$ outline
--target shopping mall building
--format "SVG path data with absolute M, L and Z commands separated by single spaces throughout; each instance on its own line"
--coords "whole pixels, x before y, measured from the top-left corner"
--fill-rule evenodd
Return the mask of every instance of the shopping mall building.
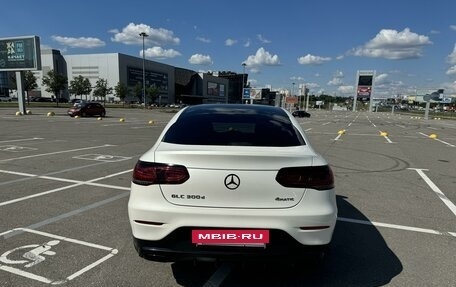
M 157 87 L 160 92 L 154 103 L 160 105 L 180 103 L 190 104 L 209 103 L 236 103 L 242 101 L 242 80 L 248 81 L 246 75 L 229 72 L 220 77 L 210 73 L 201 73 L 161 63 L 140 58 L 118 53 L 69 55 L 62 55 L 59 50 L 49 49 L 41 49 L 41 70 L 33 71 L 37 80 L 38 88 L 28 93 L 30 97 L 52 97 L 56 96 L 46 91 L 42 84 L 42 80 L 51 69 L 56 73 L 67 76 L 69 84 L 75 77 L 82 76 L 90 80 L 92 87 L 95 87 L 97 80 L 102 79 L 107 80 L 108 87 L 114 88 L 119 83 L 123 83 L 128 87 L 129 93 L 124 101 L 142 101 L 134 94 L 135 86 L 143 84 L 143 74 L 146 88 L 153 86 Z M 0 78 L 0 88 L 8 87 L 8 77 L 3 74 Z M 68 87 L 60 96 L 69 100 L 75 97 L 69 93 Z M 121 100 L 114 93 L 107 96 L 106 101 L 117 101 Z M 93 99 L 92 95 L 88 95 L 88 99 Z

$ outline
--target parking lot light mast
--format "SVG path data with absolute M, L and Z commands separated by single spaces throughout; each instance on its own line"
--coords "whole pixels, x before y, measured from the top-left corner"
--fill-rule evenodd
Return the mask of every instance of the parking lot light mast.
M 244 85 L 245 77 L 245 71 L 246 63 L 243 62 L 242 64 L 243 68 L 242 82 L 242 86 L 241 99 L 244 97 L 244 93 L 245 83 Z
M 144 109 L 146 109 L 145 89 L 145 37 L 146 37 L 150 36 L 144 32 L 142 32 L 139 34 L 142 38 L 142 54 L 143 62 L 142 60 L 143 76 L 143 87 L 142 91 L 143 93 L 143 97 Z
M 292 84 L 292 89 L 291 96 L 294 100 L 295 94 L 294 89 L 295 85 L 294 81 Z M 290 112 L 292 109 L 292 104 L 290 104 Z

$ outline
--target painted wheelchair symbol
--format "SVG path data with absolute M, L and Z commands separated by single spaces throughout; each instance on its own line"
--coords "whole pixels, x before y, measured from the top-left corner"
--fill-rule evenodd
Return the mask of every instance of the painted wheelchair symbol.
M 28 245 L 23 246 L 15 248 L 4 253 L 0 257 L 0 262 L 7 264 L 27 264 L 23 266 L 28 268 L 45 261 L 46 257 L 42 255 L 52 256 L 56 254 L 56 252 L 49 250 L 54 246 L 55 246 L 61 242 L 58 240 L 52 240 L 48 242 L 41 245 L 36 244 Z M 26 259 L 28 260 L 14 260 L 8 259 L 8 256 L 17 251 L 23 250 L 26 249 L 33 249 L 26 252 L 21 256 Z

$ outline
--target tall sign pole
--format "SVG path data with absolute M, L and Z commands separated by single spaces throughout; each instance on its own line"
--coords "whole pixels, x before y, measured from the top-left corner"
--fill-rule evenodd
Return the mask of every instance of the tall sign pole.
M 23 73 L 21 71 L 17 71 L 15 72 L 16 76 L 17 96 L 18 96 L 19 111 L 23 113 L 24 114 L 26 114 L 25 97 L 24 89 L 23 85 L 24 81 Z

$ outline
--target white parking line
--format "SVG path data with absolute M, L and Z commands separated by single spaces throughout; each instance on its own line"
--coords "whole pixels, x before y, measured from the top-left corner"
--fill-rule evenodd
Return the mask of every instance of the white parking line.
M 42 140 L 45 138 L 40 138 L 34 137 L 34 138 L 18 139 L 14 140 L 10 140 L 0 141 L 0 143 L 5 143 L 16 142 L 29 141 L 38 140 Z
M 32 155 L 14 158 L 0 160 L 0 162 L 5 162 L 24 159 L 30 158 L 39 157 L 45 156 L 58 154 L 67 153 L 84 150 L 100 148 L 107 147 L 111 147 L 116 145 L 104 144 L 106 145 L 99 146 L 89 147 L 77 149 L 68 150 L 42 154 Z
M 447 197 L 429 178 L 423 171 L 428 170 L 426 169 L 421 169 L 409 168 L 407 169 L 414 170 L 423 178 L 423 179 L 428 185 L 437 195 L 444 203 L 453 213 L 456 217 L 456 207 Z
M 231 271 L 231 269 L 232 269 L 230 265 L 226 263 L 225 263 L 221 265 L 217 270 L 209 279 L 203 286 L 204 287 L 213 287 L 220 286 Z
M 130 188 L 104 184 L 94 183 L 97 181 L 117 176 L 126 173 L 133 171 L 130 169 L 128 170 L 116 173 L 106 176 L 94 179 L 87 181 L 81 181 L 66 179 L 52 177 L 46 176 L 41 176 L 30 174 L 23 173 L 7 172 L 11 173 L 24 176 L 41 178 L 46 179 L 58 181 L 62 181 L 71 183 L 75 183 L 74 184 L 67 186 L 54 189 L 39 193 L 3 202 L 0 202 L 0 206 L 4 206 L 23 201 L 33 198 L 64 190 L 70 189 L 79 186 L 85 185 L 89 185 L 107 188 L 123 190 L 130 190 Z M 0 172 L 6 172 L 1 170 L 0 170 Z
M 78 214 L 94 209 L 98 208 L 102 206 L 123 198 L 128 197 L 130 193 L 128 192 L 124 192 L 118 195 L 90 204 L 85 206 L 69 212 L 50 218 L 44 220 L 26 227 L 26 228 L 31 229 L 37 229 L 47 225 L 53 223 L 57 222 L 63 219 L 69 218 Z M 16 231 L 12 232 L 6 231 L 8 232 L 0 233 L 0 237 L 4 237 L 6 239 L 16 236 L 24 232 L 21 231 Z
M 447 142 L 441 140 L 437 138 L 434 138 L 434 140 L 438 141 L 451 147 L 456 147 L 456 146 Z M 418 133 L 428 138 L 430 138 L 430 136 L 420 132 Z
M 429 234 L 440 235 L 451 236 L 456 237 L 456 233 L 452 232 L 441 232 L 436 230 L 420 228 L 400 225 L 390 224 L 370 221 L 364 220 L 353 219 L 341 217 L 338 217 L 337 220 L 343 222 L 354 223 L 358 224 L 369 225 L 379 227 L 383 227 L 387 228 L 403 230 L 415 232 L 425 233 Z
M 334 140 L 334 141 L 338 141 L 342 135 L 342 133 L 338 134 L 338 135 Z
M 389 143 L 393 143 L 389 138 L 389 137 L 385 135 L 384 137 L 388 142 Z

